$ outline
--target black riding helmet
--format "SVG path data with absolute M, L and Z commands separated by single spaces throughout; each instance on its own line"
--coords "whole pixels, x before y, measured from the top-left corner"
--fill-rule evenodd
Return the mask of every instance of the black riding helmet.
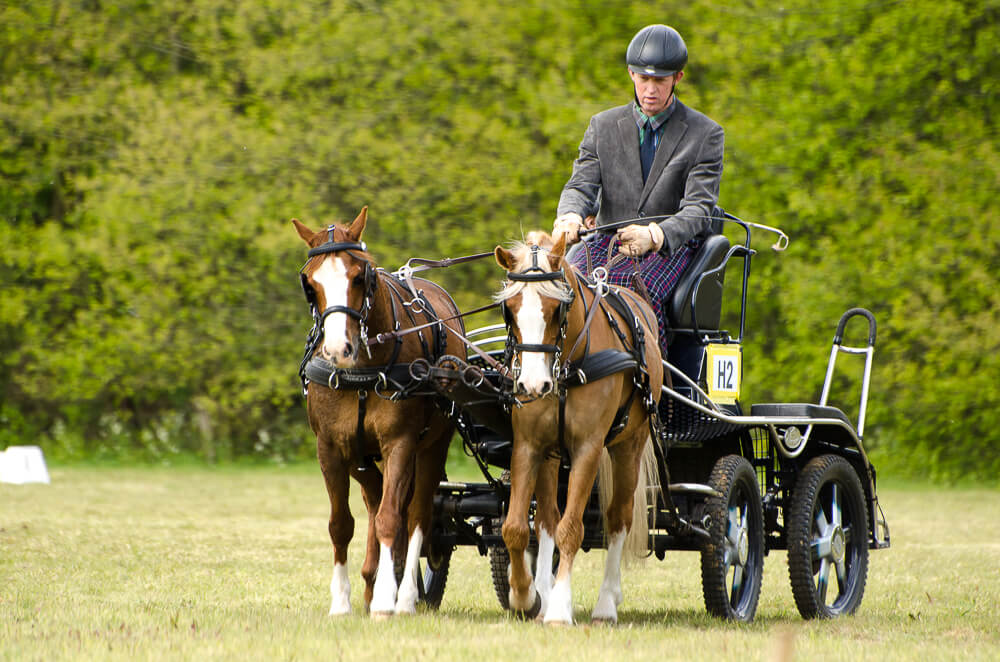
M 669 77 L 684 68 L 688 58 L 687 46 L 681 36 L 674 28 L 660 24 L 645 26 L 633 38 L 628 47 L 626 59 L 629 70 L 636 73 L 656 77 Z

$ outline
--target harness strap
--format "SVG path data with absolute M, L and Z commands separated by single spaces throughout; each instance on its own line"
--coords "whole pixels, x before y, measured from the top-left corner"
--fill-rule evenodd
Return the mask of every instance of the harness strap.
M 365 455 L 363 451 L 364 427 L 364 419 L 366 411 L 367 391 L 363 390 L 359 390 L 358 395 L 358 412 L 356 430 L 354 441 L 354 452 L 358 459 L 358 472 L 365 472 L 373 469 L 377 471 L 377 467 L 374 463 L 372 456 Z
M 585 319 L 583 327 L 572 347 L 566 355 L 566 360 L 563 370 L 568 369 L 570 359 L 576 351 L 586 335 L 588 347 L 589 347 L 590 333 L 590 328 L 597 311 L 600 307 L 600 303 L 604 295 L 604 288 L 598 284 L 594 291 L 595 297 Z M 587 302 L 583 301 L 585 306 Z

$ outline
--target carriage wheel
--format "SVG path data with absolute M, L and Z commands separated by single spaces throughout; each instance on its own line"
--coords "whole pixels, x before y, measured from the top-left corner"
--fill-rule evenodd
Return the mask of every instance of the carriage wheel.
M 787 524 L 789 577 L 796 605 L 803 618 L 830 618 L 854 612 L 861 603 L 866 582 L 868 563 L 868 523 L 865 497 L 856 471 L 844 458 L 834 455 L 823 455 L 810 461 L 797 479 L 791 500 L 791 508 Z M 831 579 L 836 580 L 836 590 L 830 590 Z
M 701 557 L 703 595 L 707 611 L 713 615 L 730 620 L 749 622 L 754 618 L 762 583 L 764 547 L 763 516 L 760 493 L 754 469 L 746 459 L 735 454 L 718 459 L 708 482 L 722 496 L 707 498 L 704 510 L 709 518 L 708 530 L 712 539 L 702 548 Z
M 438 609 L 442 601 L 447 581 L 453 549 L 439 550 L 432 546 L 427 557 L 420 557 L 417 569 L 418 601 L 433 610 Z M 405 567 L 403 560 L 397 560 L 394 565 L 397 583 L 401 581 Z

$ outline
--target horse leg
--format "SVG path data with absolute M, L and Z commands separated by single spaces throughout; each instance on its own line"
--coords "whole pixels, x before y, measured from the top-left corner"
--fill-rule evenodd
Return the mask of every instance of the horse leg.
M 328 528 L 334 551 L 333 575 L 330 583 L 331 598 L 330 615 L 345 615 L 350 613 L 350 585 L 347 568 L 347 550 L 354 531 L 354 520 L 349 507 L 349 475 L 343 455 L 326 439 L 319 439 L 318 444 L 318 457 L 330 500 L 331 510 Z
M 617 609 L 623 600 L 621 585 L 621 565 L 627 532 L 631 528 L 633 515 L 633 499 L 638 475 L 640 458 L 645 436 L 644 430 L 633 443 L 621 444 L 609 447 L 609 454 L 612 462 L 613 492 L 606 514 L 608 546 L 604 576 L 592 615 L 592 621 L 599 622 L 617 623 Z
M 583 513 L 590 497 L 603 448 L 600 442 L 586 445 L 572 454 L 568 488 L 566 509 L 556 530 L 556 541 L 560 554 L 560 558 L 556 578 L 545 615 L 544 622 L 551 624 L 573 624 L 571 577 L 573 561 L 583 539 Z
M 538 542 L 535 576 L 535 586 L 541 597 L 541 614 L 546 612 L 553 584 L 553 559 L 556 531 L 559 519 L 557 498 L 558 482 L 559 458 L 549 458 L 542 463 L 535 489 L 536 502 L 535 531 Z
M 413 438 L 406 437 L 399 439 L 387 447 L 383 444 L 384 467 L 383 490 L 381 502 L 375 520 L 375 531 L 379 546 L 379 559 L 370 611 L 373 618 L 383 618 L 394 613 L 397 593 L 393 553 L 393 548 L 402 524 L 402 509 L 411 491 L 414 472 L 413 461 L 415 446 Z
M 362 494 L 368 515 L 368 521 L 366 541 L 366 552 L 361 571 L 362 578 L 365 582 L 364 601 L 366 609 L 370 608 L 373 596 L 377 565 L 379 558 L 379 547 L 375 532 L 376 515 L 380 505 L 383 487 L 382 474 L 373 468 L 362 471 L 355 469 L 351 473 L 361 486 Z
M 526 552 L 530 536 L 528 518 L 531 496 L 534 491 L 541 460 L 539 452 L 528 440 L 515 438 L 511 462 L 511 489 L 507 515 L 502 528 L 502 535 L 508 550 L 509 562 L 509 606 L 512 611 L 527 618 L 533 618 L 541 611 L 541 598 L 533 584 L 529 561 Z
M 398 590 L 395 614 L 413 614 L 416 610 L 416 603 L 419 597 L 418 578 L 419 561 L 424 540 L 430 531 L 433 513 L 433 498 L 442 478 L 452 431 L 448 428 L 427 448 L 416 455 L 414 489 L 409 506 L 407 519 L 408 539 L 404 573 Z

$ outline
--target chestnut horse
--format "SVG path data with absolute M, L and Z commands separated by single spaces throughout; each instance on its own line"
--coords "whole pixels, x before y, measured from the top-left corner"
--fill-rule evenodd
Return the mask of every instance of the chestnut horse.
M 631 290 L 590 286 L 564 260 L 565 242 L 562 236 L 548 251 L 541 245 L 516 244 L 510 251 L 499 246 L 494 250 L 497 263 L 508 272 L 506 287 L 494 297 L 505 305 L 504 315 L 511 335 L 515 393 L 525 402 L 512 410 L 513 442 L 510 503 L 502 532 L 510 557 L 510 608 L 530 617 L 541 610 L 547 623 L 573 623 L 571 576 L 574 559 L 583 539 L 583 517 L 605 448 L 610 457 L 613 492 L 605 514 L 608 547 L 604 577 L 591 618 L 599 622 L 617 622 L 617 610 L 622 601 L 620 570 L 627 532 L 633 526 L 633 499 L 643 499 L 637 511 L 645 515 L 645 490 L 636 493 L 642 459 L 652 457 L 650 415 L 655 412 L 663 376 L 658 345 L 658 327 L 652 309 Z M 557 524 L 555 473 L 548 458 L 567 452 L 571 464 L 564 514 Z M 528 512 L 533 491 L 537 502 L 535 520 L 539 546 L 539 573 L 533 582 L 525 552 L 529 539 Z M 553 532 L 560 559 L 553 587 L 549 585 L 550 561 Z M 605 358 L 618 365 L 609 369 Z
M 361 571 L 365 583 L 364 602 L 373 617 L 413 613 L 418 596 L 417 575 L 422 545 L 431 523 L 434 493 L 443 476 L 447 452 L 453 430 L 452 423 L 431 397 L 413 388 L 407 364 L 421 357 L 433 362 L 441 353 L 459 354 L 465 350 L 457 335 L 463 332 L 455 304 L 446 292 L 429 281 L 414 278 L 405 281 L 378 268 L 361 240 L 367 217 L 366 206 L 348 228 L 334 225 L 317 232 L 292 219 L 298 233 L 310 247 L 309 259 L 300 272 L 316 323 L 310 338 L 314 351 L 303 365 L 306 379 L 325 366 L 326 372 L 306 384 L 309 423 L 317 438 L 318 457 L 331 503 L 329 530 L 334 556 L 330 615 L 348 614 L 351 610 L 347 560 L 348 544 L 353 535 L 354 521 L 348 505 L 349 475 L 360 484 L 369 519 L 366 552 Z M 398 536 L 406 522 L 405 571 L 397 588 L 393 555 L 405 546 Z M 408 334 L 405 330 L 445 318 L 452 318 Z M 378 332 L 388 333 L 389 342 L 379 342 Z M 456 333 L 446 332 L 445 323 Z M 381 457 L 381 469 L 374 463 Z

